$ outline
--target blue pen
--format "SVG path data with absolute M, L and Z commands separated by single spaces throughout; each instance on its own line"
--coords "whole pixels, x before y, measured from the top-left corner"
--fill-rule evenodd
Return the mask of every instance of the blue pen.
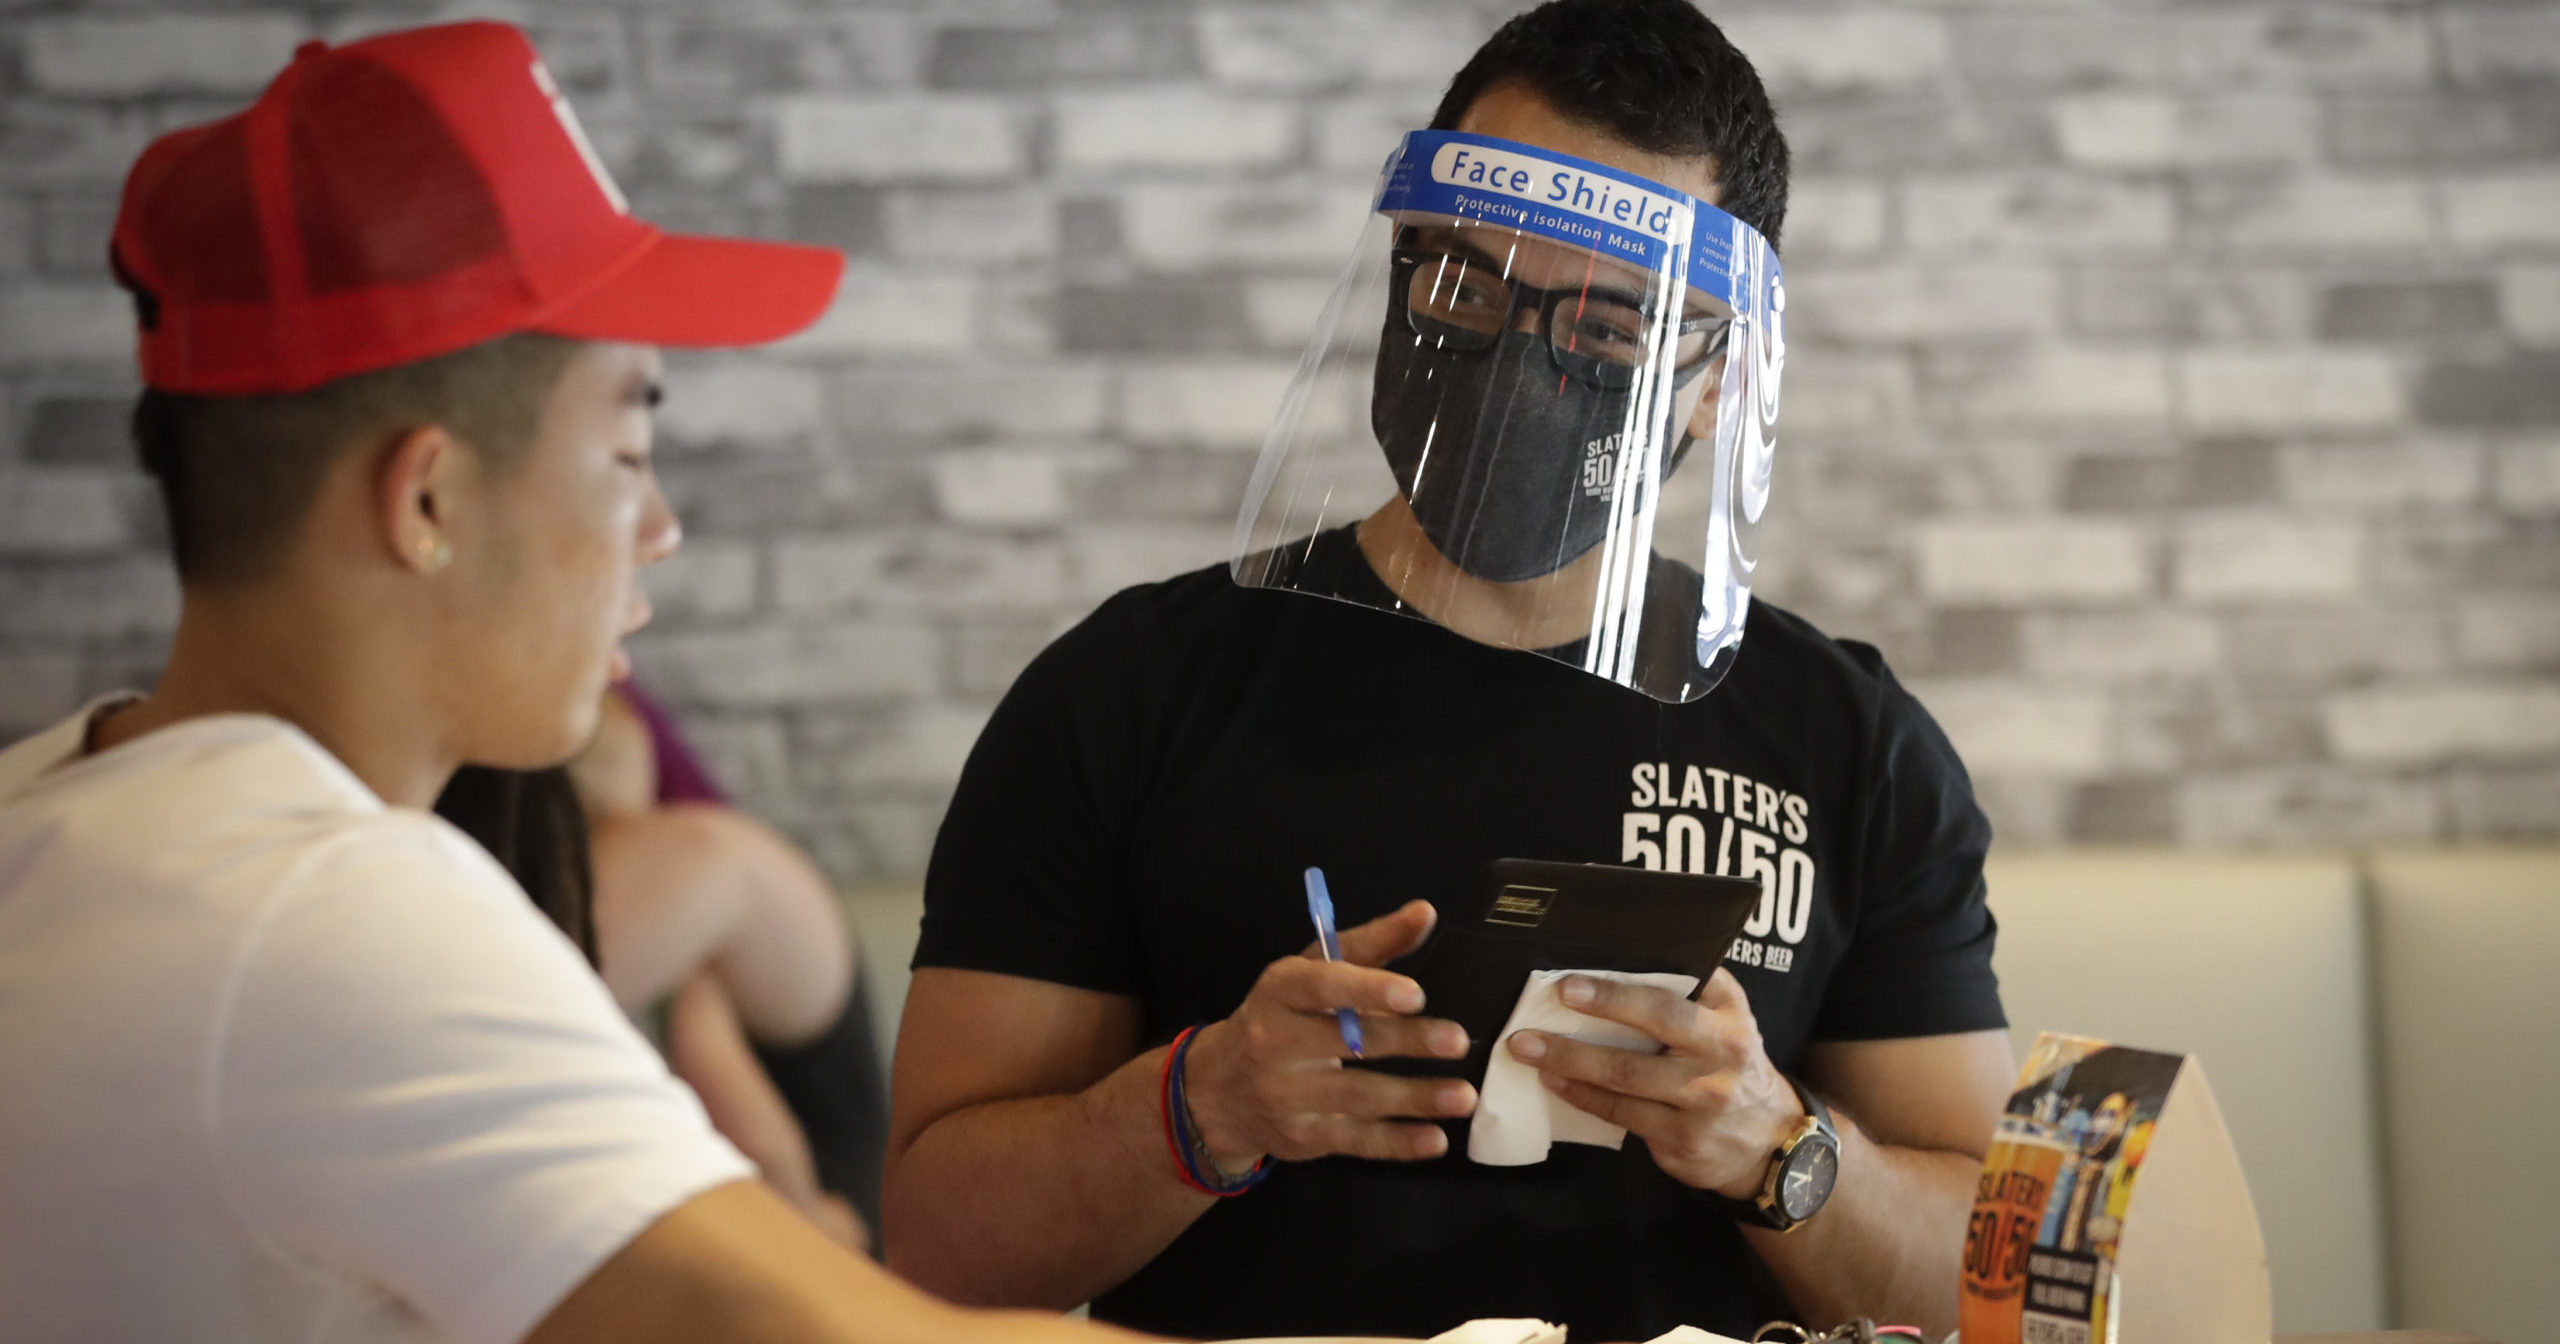
M 1319 946 L 1327 962 L 1339 963 L 1342 959 L 1335 922 L 1335 913 L 1323 872 L 1319 867 L 1308 867 L 1304 874 L 1309 912 L 1317 930 Z M 1354 1057 L 1363 1055 L 1363 1041 L 1358 1012 L 1350 1008 L 1338 1008 L 1336 1014 L 1342 1041 Z

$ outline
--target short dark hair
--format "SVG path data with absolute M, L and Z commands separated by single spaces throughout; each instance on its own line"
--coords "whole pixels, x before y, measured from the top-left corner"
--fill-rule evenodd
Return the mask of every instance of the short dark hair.
M 1775 249 L 1779 243 L 1788 192 L 1789 154 L 1766 91 L 1755 69 L 1715 24 L 1685 0 L 1551 0 L 1502 24 L 1456 75 L 1430 123 L 1434 130 L 1450 130 L 1489 89 L 1515 81 L 1539 94 L 1568 118 L 1598 128 L 1645 152 L 1711 158 L 1721 190 L 1720 208 L 1758 230 Z
M 134 409 L 132 431 L 141 464 L 160 486 L 174 561 L 182 582 L 225 585 L 264 576 L 279 566 L 328 473 L 344 453 L 407 428 L 438 423 L 474 447 L 501 472 L 520 462 L 536 436 L 543 408 L 577 341 L 521 332 L 451 353 L 337 380 L 301 393 L 228 396 L 143 392 Z

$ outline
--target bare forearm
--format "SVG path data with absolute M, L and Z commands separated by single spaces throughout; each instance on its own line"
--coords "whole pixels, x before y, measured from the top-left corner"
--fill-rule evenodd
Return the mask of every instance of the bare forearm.
M 593 842 L 597 885 L 597 925 L 604 978 L 627 1009 L 649 1003 L 707 964 L 717 972 L 743 1027 L 760 1044 L 787 1046 L 802 1043 L 826 1029 L 841 1011 L 851 976 L 850 946 L 830 888 L 786 840 L 742 814 L 714 805 L 678 805 L 596 823 Z
M 803 1134 L 783 1097 L 764 1073 L 717 980 L 698 974 L 678 990 L 667 1011 L 665 1052 L 670 1069 L 697 1094 L 717 1130 L 745 1153 L 776 1186 L 791 1194 L 815 1185 L 814 1166 Z
M 1145 1052 L 1081 1093 L 990 1102 L 959 1109 L 928 1126 L 889 1163 L 884 1188 L 883 1235 L 887 1264 L 919 1285 L 954 1301 L 976 1305 L 1066 1309 L 1125 1280 L 1164 1249 L 1210 1205 L 1211 1199 L 1180 1184 L 1163 1138 L 1158 1091 L 1165 1051 Z
M 1744 1235 L 1778 1280 L 1806 1325 L 1821 1329 L 1855 1317 L 1920 1326 L 1934 1339 L 1956 1328 L 1957 1286 L 1967 1214 L 1981 1159 L 1972 1155 L 1885 1146 L 1869 1140 L 1846 1115 L 1835 1115 L 1842 1138 L 1841 1170 L 1836 1192 L 1819 1215 L 1789 1234 L 1747 1227 Z

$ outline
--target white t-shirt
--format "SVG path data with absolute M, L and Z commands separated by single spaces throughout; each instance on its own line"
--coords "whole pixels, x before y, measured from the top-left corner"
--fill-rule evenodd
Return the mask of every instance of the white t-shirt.
M 434 815 L 388 807 L 314 741 L 278 719 L 244 715 L 193 719 L 79 760 L 88 712 L 0 754 L 0 1336 L 10 1341 L 513 1341 L 656 1218 L 708 1188 L 753 1174 L 621 1014 L 577 952 L 482 848 Z

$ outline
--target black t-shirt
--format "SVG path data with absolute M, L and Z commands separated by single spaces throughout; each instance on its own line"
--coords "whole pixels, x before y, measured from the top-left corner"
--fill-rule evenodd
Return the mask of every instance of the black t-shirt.
M 1151 1042 L 1233 1011 L 1268 963 L 1309 943 L 1301 870 L 1322 866 L 1346 928 L 1420 896 L 1459 909 L 1488 861 L 1503 857 L 1675 867 L 1761 876 L 1771 895 L 1730 959 L 1777 1066 L 1798 1070 L 1810 1042 L 1903 1038 L 2002 1027 L 1980 869 L 1991 835 L 1952 747 L 1869 646 L 1831 640 L 1789 613 L 1755 603 L 1739 656 L 1719 689 L 1685 706 L 1662 703 L 1548 659 L 1479 645 L 1432 624 L 1323 598 L 1235 586 L 1222 566 L 1120 593 L 1035 659 L 998 708 L 969 759 L 933 852 L 917 964 L 998 972 L 1138 998 Z M 1094 1303 L 1096 1317 L 1171 1335 L 1432 1334 L 1473 1316 L 1538 1317 L 1570 1324 L 1577 1338 L 1643 1339 L 1685 1322 L 1741 1338 L 1782 1309 L 1726 1210 L 1666 1177 L 1633 1136 L 1621 1152 L 1560 1143 L 1543 1165 L 1489 1169 L 1453 1154 L 1421 1165 L 1341 1159 L 1279 1165 L 1260 1189 L 1216 1204 L 1154 1261 Z M 1345 529 L 1318 537 L 1301 581 L 1391 602 Z

